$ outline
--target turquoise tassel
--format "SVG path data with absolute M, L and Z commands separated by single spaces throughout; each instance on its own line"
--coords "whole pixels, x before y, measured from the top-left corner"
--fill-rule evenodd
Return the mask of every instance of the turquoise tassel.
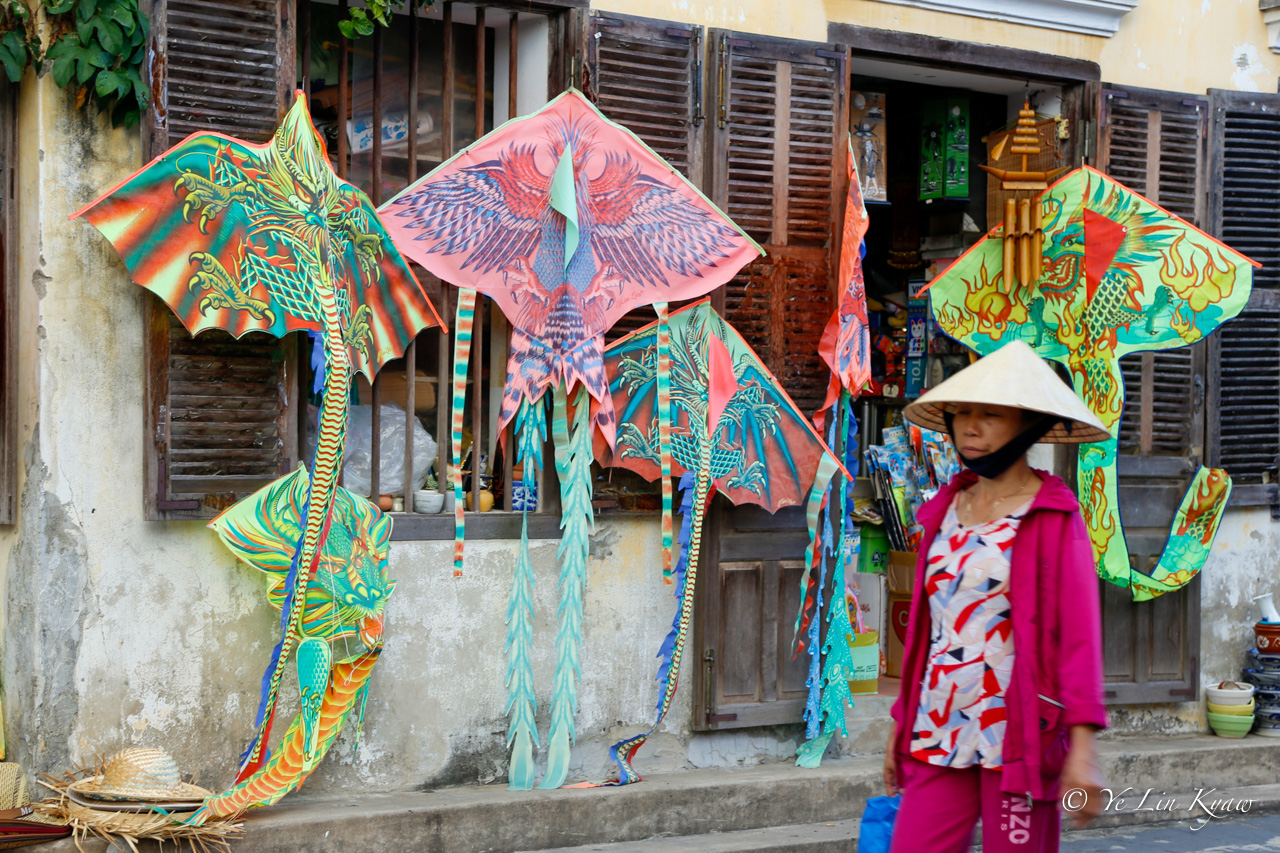
M 585 392 L 581 387 L 576 395 L 573 430 L 569 433 L 566 389 L 559 385 L 554 390 L 553 432 L 557 471 L 560 481 L 562 512 L 562 536 L 559 549 L 560 564 L 560 627 L 557 637 L 557 663 L 551 710 L 552 720 L 548 743 L 548 769 L 539 789 L 559 788 L 567 778 L 571 745 L 575 737 L 574 724 L 577 708 L 577 684 L 580 676 L 579 651 L 582 637 L 583 599 L 590 534 L 593 530 L 591 465 L 592 457 L 590 414 Z

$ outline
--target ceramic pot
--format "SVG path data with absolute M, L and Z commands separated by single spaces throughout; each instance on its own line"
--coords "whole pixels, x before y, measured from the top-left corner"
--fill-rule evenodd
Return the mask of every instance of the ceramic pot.
M 1280 623 L 1257 622 L 1254 627 L 1257 650 L 1263 654 L 1280 654 Z
M 1246 681 L 1261 688 L 1273 690 L 1280 689 L 1280 672 L 1270 672 L 1258 669 L 1248 668 L 1243 670 L 1243 676 Z
M 1247 653 L 1249 664 L 1253 668 L 1268 672 L 1280 672 L 1280 654 L 1265 654 L 1261 653 L 1256 649 L 1250 649 Z
M 1227 705 L 1240 705 L 1247 704 L 1253 699 L 1256 688 L 1252 685 L 1242 684 L 1228 681 L 1216 686 L 1206 687 L 1207 700 L 1216 704 Z

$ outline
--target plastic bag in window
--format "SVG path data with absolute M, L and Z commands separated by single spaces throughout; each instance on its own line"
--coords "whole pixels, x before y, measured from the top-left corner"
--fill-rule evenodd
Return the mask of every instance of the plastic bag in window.
M 343 466 L 343 486 L 355 495 L 370 496 L 370 472 L 372 421 L 372 405 L 356 405 L 350 407 Z M 404 456 L 405 410 L 392 402 L 381 405 L 379 487 L 381 494 L 404 495 Z M 437 456 L 437 444 L 416 416 L 413 421 L 413 473 L 411 479 L 412 491 L 421 490 Z

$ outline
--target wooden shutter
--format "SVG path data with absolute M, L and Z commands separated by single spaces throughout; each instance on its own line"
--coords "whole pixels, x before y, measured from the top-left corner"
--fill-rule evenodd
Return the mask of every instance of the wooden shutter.
M 147 295 L 148 344 L 145 503 L 148 519 L 211 517 L 237 499 L 290 470 L 298 462 L 298 412 L 301 405 L 295 336 L 280 340 L 263 333 L 248 335 L 238 341 L 222 331 L 208 331 L 193 340 L 159 298 Z M 147 157 L 155 156 L 194 132 L 218 132 L 257 143 L 269 139 L 290 102 L 295 83 L 293 0 L 156 0 L 153 6 L 152 78 L 154 101 L 149 113 Z
M 1102 135 L 1102 163 L 1106 173 L 1173 213 L 1202 228 L 1206 206 L 1205 180 L 1206 174 L 1205 139 L 1207 131 L 1208 101 L 1179 94 L 1108 88 L 1104 90 L 1104 131 Z M 1131 457 L 1166 457 L 1186 460 L 1174 469 L 1194 468 L 1204 455 L 1205 343 L 1190 347 L 1128 356 L 1121 361 L 1127 391 L 1120 436 L 1120 455 L 1131 463 Z M 1140 465 L 1129 464 L 1135 474 L 1151 473 Z
M 705 125 L 704 98 L 703 28 L 695 26 L 596 12 L 591 15 L 587 54 L 590 65 L 590 96 L 607 117 L 626 126 L 681 174 L 701 189 L 704 182 L 703 134 Z M 606 335 L 611 342 L 653 321 L 657 315 L 646 305 L 623 316 Z
M 1280 96 L 1211 90 L 1210 185 L 1208 227 L 1212 234 L 1263 265 L 1253 271 L 1253 292 L 1248 306 L 1238 318 L 1225 324 L 1210 340 L 1212 373 L 1216 380 L 1209 392 L 1212 461 L 1228 470 L 1236 484 L 1232 496 L 1232 504 L 1277 504 L 1276 470 L 1280 449 L 1280 232 L 1275 227 L 1280 218 Z
M 817 351 L 822 330 L 833 309 L 833 276 L 839 230 L 837 223 L 844 186 L 847 83 L 843 53 L 829 46 L 714 32 L 716 96 L 713 199 L 767 251 L 767 256 L 748 267 L 726 287 L 723 300 L 725 317 L 742 332 L 804 412 L 815 412 L 824 398 L 828 373 Z
M 710 533 L 704 540 L 703 567 L 698 580 L 695 648 L 700 651 L 694 689 L 694 730 L 716 730 L 800 722 L 807 694 L 808 654 L 792 655 L 793 623 L 798 609 L 807 537 L 802 508 L 787 508 L 772 516 L 758 507 L 729 508 L 724 499 L 717 499 Z
M 725 316 L 746 337 L 806 415 L 816 410 L 824 398 L 828 373 L 816 350 L 825 324 L 833 310 L 834 262 L 838 248 L 840 201 L 844 194 L 847 94 L 844 54 L 824 45 L 713 32 L 715 109 L 712 174 L 714 201 L 768 251 L 767 257 L 748 266 L 719 296 Z M 696 618 L 697 642 L 703 669 L 696 683 L 694 727 L 707 730 L 799 722 L 806 697 L 807 656 L 792 659 L 792 642 L 807 535 L 802 507 L 787 508 L 772 516 L 753 506 L 733 507 L 721 501 L 700 577 Z
M 1120 508 L 1131 563 L 1149 571 L 1161 556 L 1175 512 L 1191 479 L 1205 455 L 1205 406 L 1207 348 L 1204 342 L 1180 349 L 1129 355 L 1120 361 L 1126 387 L 1117 463 Z M 1103 171 L 1161 206 L 1200 227 L 1206 215 L 1206 140 L 1209 102 L 1189 95 L 1105 86 L 1103 92 L 1100 162 Z M 1198 584 L 1149 602 L 1135 603 L 1129 590 L 1100 581 L 1105 646 L 1104 667 L 1107 700 L 1113 703 L 1151 702 L 1192 695 L 1197 681 L 1199 606 Z

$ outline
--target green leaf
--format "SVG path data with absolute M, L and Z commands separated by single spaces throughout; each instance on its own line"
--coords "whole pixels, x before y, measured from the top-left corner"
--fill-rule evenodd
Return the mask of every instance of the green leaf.
M 373 33 L 374 29 L 374 24 L 369 21 L 363 21 L 355 23 L 355 27 L 358 33 L 362 36 L 367 36 Z
M 114 63 L 115 57 L 111 54 L 103 50 L 93 51 L 90 48 L 91 56 L 89 60 L 90 64 L 98 68 L 110 68 Z
M 59 88 L 64 88 L 70 83 L 75 66 L 74 55 L 68 52 L 56 57 L 52 69 L 52 74 L 55 82 Z M 52 56 L 52 52 L 48 55 Z
M 0 41 L 0 65 L 3 65 L 5 74 L 11 83 L 18 83 L 21 79 L 25 64 L 25 48 L 21 55 L 17 55 L 8 48 L 4 43 Z
M 91 62 L 95 52 L 84 48 L 78 48 L 75 55 L 77 67 L 76 75 L 78 84 L 85 85 L 98 71 Z
M 79 5 L 78 10 L 78 14 L 83 15 L 86 19 L 91 18 L 96 14 L 97 6 L 97 0 L 78 0 Z
M 93 26 L 92 19 L 82 21 L 77 21 L 76 26 L 76 34 L 81 44 L 87 44 L 92 40 L 93 30 Z
M 348 20 L 343 20 L 338 23 L 340 31 L 344 37 L 350 40 L 354 40 L 356 36 L 353 23 Z
M 124 47 L 124 36 L 118 25 L 99 16 L 93 19 L 93 23 L 98 35 L 98 41 L 105 50 L 114 55 L 119 55 Z
M 49 0 L 45 4 L 45 9 L 48 14 L 53 15 L 60 15 L 70 11 L 75 4 L 76 0 Z

